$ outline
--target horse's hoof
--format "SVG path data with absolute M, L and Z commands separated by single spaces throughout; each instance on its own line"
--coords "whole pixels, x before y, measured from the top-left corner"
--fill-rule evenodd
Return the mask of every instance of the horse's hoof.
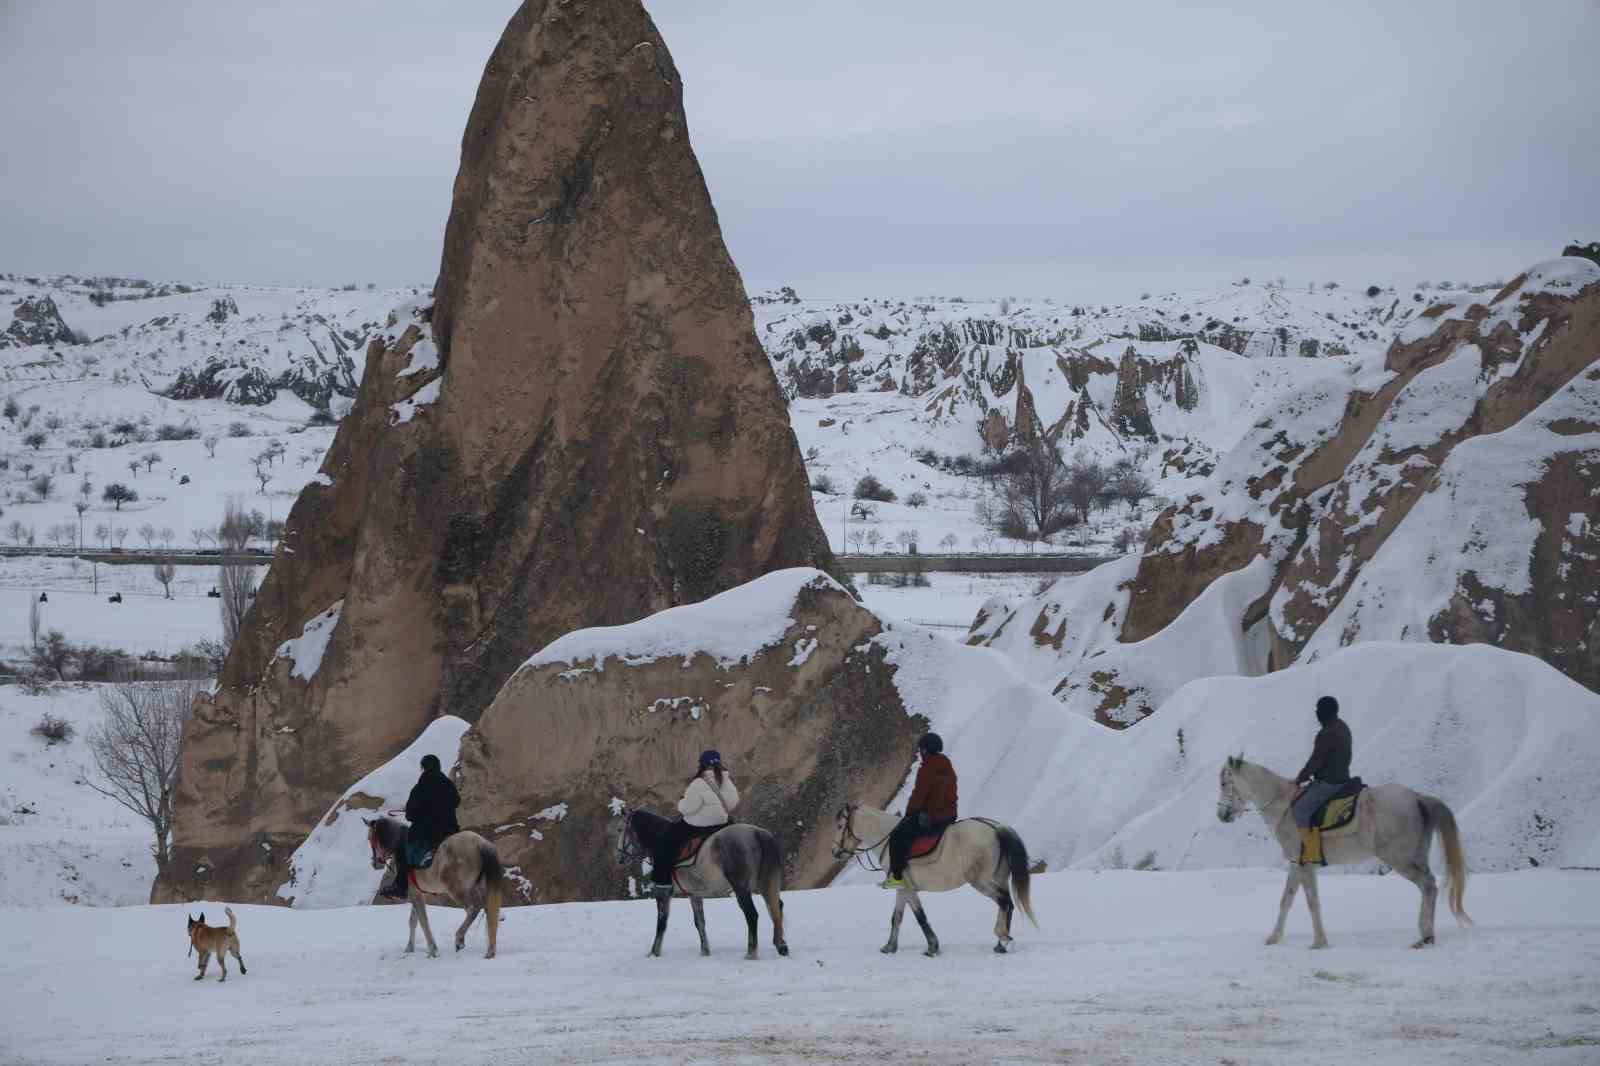
M 496 957 L 496 952 L 492 949 L 487 951 L 484 957 L 486 959 L 492 959 Z
M 410 954 L 415 952 L 414 946 L 409 945 L 404 949 L 405 953 Z
M 1324 941 L 1313 942 L 1310 946 L 1310 950 L 1320 950 L 1328 948 L 1328 942 L 1324 940 Z
M 437 950 L 430 948 L 428 955 L 429 958 L 437 958 L 438 954 Z
M 786 957 L 790 954 L 787 945 L 777 945 L 776 950 L 781 957 Z
M 1420 939 L 1411 945 L 1413 949 L 1419 949 L 1425 947 L 1435 945 L 1435 939 L 1432 935 Z
M 748 961 L 754 961 L 759 959 L 759 954 L 755 951 L 750 951 L 743 957 Z
M 879 949 L 882 954 L 893 954 L 897 952 L 897 947 L 893 945 L 886 945 Z
M 699 954 L 703 957 L 708 957 L 712 954 L 709 948 L 702 947 Z
M 1264 942 L 1265 946 L 1277 946 L 1281 941 L 1281 937 L 1278 935 L 1270 935 Z
M 993 951 L 998 954 L 1004 954 L 1008 952 L 1007 946 L 1003 943 L 997 943 L 994 948 Z
M 925 957 L 933 958 L 938 957 L 939 953 L 938 949 L 933 949 L 931 948 L 924 951 Z

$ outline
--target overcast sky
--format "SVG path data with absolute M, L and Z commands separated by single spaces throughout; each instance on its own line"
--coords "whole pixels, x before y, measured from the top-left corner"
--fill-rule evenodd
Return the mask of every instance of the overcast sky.
M 909 0 L 661 0 L 649 5 L 684 77 L 690 131 L 733 255 L 751 292 L 787 282 L 806 295 L 1008 294 L 1108 300 L 1152 290 L 1208 288 L 1244 274 L 1337 281 L 1490 280 L 1600 232 L 1600 0 L 1188 4 Z M 485 62 L 515 0 L 315 2 L 0 0 L 0 269 L 285 284 L 433 281 L 466 114 Z

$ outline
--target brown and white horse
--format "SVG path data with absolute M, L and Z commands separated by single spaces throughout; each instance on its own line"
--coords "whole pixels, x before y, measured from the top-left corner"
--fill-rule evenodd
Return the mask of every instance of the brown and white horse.
M 467 931 L 481 910 L 485 915 L 488 947 L 484 958 L 496 957 L 498 918 L 505 873 L 494 845 L 474 832 L 460 831 L 446 838 L 435 850 L 431 864 L 425 869 L 412 869 L 411 904 L 406 952 L 414 952 L 416 928 L 420 922 L 426 939 L 429 957 L 437 957 L 437 948 L 428 920 L 424 894 L 442 895 L 463 906 L 467 915 L 455 935 L 455 949 L 463 950 Z M 404 822 L 385 816 L 374 819 L 363 819 L 367 827 L 373 869 L 384 870 L 396 852 L 405 847 L 409 827 Z

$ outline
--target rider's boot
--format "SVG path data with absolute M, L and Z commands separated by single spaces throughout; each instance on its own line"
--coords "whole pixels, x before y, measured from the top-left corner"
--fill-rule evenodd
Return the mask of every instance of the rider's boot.
M 669 899 L 673 896 L 674 887 L 670 882 L 666 883 L 652 882 L 651 888 L 653 896 L 658 899 Z
M 1300 827 L 1299 832 L 1301 843 L 1301 851 L 1299 861 L 1300 865 L 1326 865 L 1323 853 L 1320 829 L 1315 827 Z

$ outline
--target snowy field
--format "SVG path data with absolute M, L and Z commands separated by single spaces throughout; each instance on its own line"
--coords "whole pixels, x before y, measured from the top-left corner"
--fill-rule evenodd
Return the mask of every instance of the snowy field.
M 852 574 L 852 580 L 865 605 L 883 618 L 944 627 L 969 628 L 980 607 L 990 598 L 1000 595 L 1021 599 L 1035 594 L 1043 582 L 1055 579 L 1071 580 L 1075 575 L 1010 573 L 1000 574 L 929 572 L 927 587 L 898 587 L 891 584 L 871 584 L 866 574 Z
M 181 906 L 0 912 L 0 985 L 7 989 L 0 1061 L 8 1063 L 365 1063 L 613 1062 L 1271 1064 L 1355 1057 L 1364 1064 L 1593 1063 L 1600 1060 L 1600 873 L 1538 871 L 1477 877 L 1466 894 L 1474 929 L 1442 924 L 1437 949 L 1411 951 L 1417 893 L 1398 877 L 1350 876 L 1327 879 L 1322 895 L 1333 947 L 1312 953 L 1302 905 L 1281 948 L 1263 948 L 1282 882 L 1279 871 L 1251 869 L 1179 873 L 1079 872 L 1043 875 L 1033 882 L 1041 930 L 1022 925 L 1013 955 L 991 953 L 992 905 L 968 890 L 925 899 L 944 954 L 925 959 L 914 922 L 907 921 L 898 956 L 881 956 L 891 898 L 874 888 L 840 888 L 788 894 L 789 959 L 777 958 L 764 938 L 759 961 L 742 959 L 743 925 L 731 900 L 707 905 L 713 958 L 699 958 L 687 907 L 677 902 L 662 959 L 646 959 L 654 905 L 640 901 L 519 908 L 506 912 L 497 959 L 484 961 L 481 925 L 456 957 L 447 938 L 459 911 L 433 910 L 442 956 L 404 955 L 405 911 L 371 907 L 309 912 L 236 905 L 247 974 L 194 984 Z M 207 919 L 221 922 L 221 904 L 206 904 Z

